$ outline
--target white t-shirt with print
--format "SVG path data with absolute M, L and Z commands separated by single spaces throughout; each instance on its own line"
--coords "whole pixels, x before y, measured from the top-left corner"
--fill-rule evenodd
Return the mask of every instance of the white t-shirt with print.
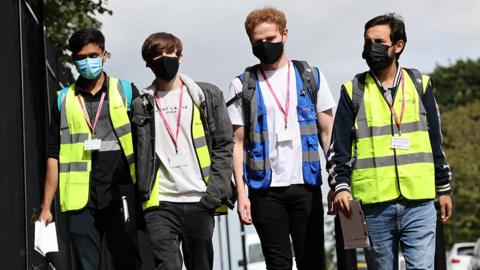
M 256 71 L 259 81 L 260 90 L 263 97 L 267 112 L 267 119 L 269 143 L 269 157 L 272 170 L 272 178 L 271 187 L 275 187 L 288 186 L 294 184 L 303 184 L 301 137 L 297 114 L 297 94 L 295 70 L 292 62 L 289 61 L 290 69 L 290 102 L 288 116 L 288 122 L 286 132 L 291 139 L 291 142 L 277 142 L 277 133 L 285 129 L 285 120 L 284 115 L 278 106 L 273 96 L 269 90 L 266 82 L 262 76 L 260 70 Z M 288 65 L 286 65 L 276 70 L 264 70 L 266 76 L 283 108 L 285 109 L 287 86 Z M 317 95 L 317 101 L 316 106 L 317 112 L 322 112 L 333 108 L 335 103 L 326 79 L 320 70 L 320 86 Z M 228 107 L 229 116 L 233 125 L 244 125 L 244 120 L 241 99 L 239 99 Z M 239 78 L 235 78 L 230 84 L 228 101 L 242 90 L 242 84 Z
M 183 102 L 181 116 L 180 129 L 178 137 L 178 151 L 182 158 L 185 162 L 185 166 L 177 167 L 170 166 L 170 162 L 176 154 L 175 146 L 158 111 L 158 105 L 159 105 L 172 132 L 176 135 L 178 110 L 181 90 L 179 88 L 168 91 L 158 91 L 154 94 L 160 99 L 160 103 L 157 103 L 155 107 L 155 150 L 161 161 L 159 172 L 159 189 L 161 201 L 180 202 L 199 202 L 206 189 L 206 185 L 201 174 L 192 139 L 191 130 L 191 124 L 193 113 L 193 103 L 185 86 L 183 86 Z

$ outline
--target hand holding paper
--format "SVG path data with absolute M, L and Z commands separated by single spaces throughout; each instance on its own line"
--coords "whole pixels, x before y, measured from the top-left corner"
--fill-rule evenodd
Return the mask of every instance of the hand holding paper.
M 35 230 L 34 249 L 38 252 L 43 256 L 50 252 L 58 252 L 58 246 L 55 222 L 50 223 L 47 225 L 42 221 L 35 221 Z
M 340 219 L 345 249 L 361 248 L 370 247 L 367 228 L 360 201 L 356 200 L 350 200 L 349 205 L 350 215 L 346 216 L 343 211 L 339 211 L 339 217 Z

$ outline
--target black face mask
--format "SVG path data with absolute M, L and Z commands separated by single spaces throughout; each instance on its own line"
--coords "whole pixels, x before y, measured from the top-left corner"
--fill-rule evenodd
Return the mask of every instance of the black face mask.
M 379 43 L 367 43 L 364 47 L 363 53 L 362 54 L 362 58 L 365 59 L 369 67 L 374 71 L 380 71 L 384 69 L 391 64 L 394 60 L 395 56 L 389 57 L 388 51 L 391 46 L 389 46 Z
M 253 54 L 259 59 L 261 63 L 268 64 L 272 64 L 276 62 L 281 56 L 283 51 L 283 43 L 281 42 L 274 43 L 270 42 L 262 42 L 257 44 L 252 47 Z
M 165 81 L 169 81 L 173 79 L 177 73 L 179 68 L 179 58 L 177 57 L 166 56 L 162 56 L 152 61 L 149 65 L 152 70 L 157 77 Z

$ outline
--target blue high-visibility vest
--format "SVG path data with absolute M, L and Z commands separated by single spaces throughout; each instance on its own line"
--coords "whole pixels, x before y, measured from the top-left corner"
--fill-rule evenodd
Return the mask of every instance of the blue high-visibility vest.
M 244 74 L 237 76 L 244 83 L 243 91 L 249 91 L 248 80 L 255 80 L 255 83 L 249 82 L 255 87 L 250 87 L 254 92 L 250 100 L 250 105 L 243 101 L 244 113 L 251 115 L 245 123 L 246 129 L 248 136 L 244 145 L 246 156 L 244 164 L 244 180 L 250 188 L 257 190 L 266 189 L 271 185 L 272 171 L 269 156 L 269 140 L 268 135 L 267 112 L 266 108 L 256 75 L 256 68 L 247 69 Z M 300 128 L 302 152 L 302 167 L 304 183 L 309 185 L 316 186 L 321 185 L 322 181 L 321 176 L 321 171 L 317 125 L 316 98 L 316 93 L 311 95 L 312 89 L 308 89 L 308 85 L 313 85 L 317 88 L 312 91 L 318 91 L 319 85 L 319 72 L 317 68 L 306 71 L 314 74 L 315 84 L 305 83 L 304 81 L 307 76 L 301 74 L 295 60 L 294 68 L 296 79 L 297 101 L 297 115 Z M 250 107 L 245 109 L 246 105 Z

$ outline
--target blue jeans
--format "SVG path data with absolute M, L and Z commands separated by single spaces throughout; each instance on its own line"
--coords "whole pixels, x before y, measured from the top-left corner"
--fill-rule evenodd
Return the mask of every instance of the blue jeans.
M 398 201 L 374 204 L 362 206 L 365 215 L 369 235 L 371 243 L 371 247 L 365 249 L 365 253 L 368 269 L 379 270 L 394 270 L 398 269 L 398 248 L 400 243 L 405 259 L 407 269 L 433 269 L 434 264 L 435 246 L 435 238 L 437 214 L 434 205 L 433 200 L 423 201 L 416 201 L 400 200 Z

